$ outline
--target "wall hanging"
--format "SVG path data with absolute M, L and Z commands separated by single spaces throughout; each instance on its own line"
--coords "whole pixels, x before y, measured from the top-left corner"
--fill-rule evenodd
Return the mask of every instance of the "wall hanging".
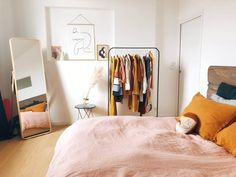
M 108 57 L 109 45 L 103 44 L 98 44 L 97 47 L 97 60 L 100 61 L 104 61 L 108 60 Z
M 68 56 L 68 59 L 72 59 L 71 60 L 75 59 L 94 60 L 95 58 L 95 29 L 94 24 L 90 23 L 90 21 L 85 17 L 81 14 L 78 14 L 72 21 L 67 24 L 67 48 L 66 52 Z M 80 20 L 80 18 L 83 18 L 86 22 L 87 20 L 88 24 L 76 23 L 78 22 L 75 22 Z

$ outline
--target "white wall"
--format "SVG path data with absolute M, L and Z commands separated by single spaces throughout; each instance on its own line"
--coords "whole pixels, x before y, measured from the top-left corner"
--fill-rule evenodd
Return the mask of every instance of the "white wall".
M 14 34 L 13 27 L 14 27 L 13 23 L 13 19 L 12 4 L 11 0 L 5 1 L 7 0 L 0 0 L 0 25 L 1 23 L 0 32 L 0 89 L 4 98 L 10 98 L 11 96 L 11 74 L 12 68 L 11 64 L 10 51 L 8 39 Z
M 160 101 L 159 99 L 160 107 L 160 116 L 174 116 L 177 114 L 178 88 L 178 57 L 179 50 L 178 52 L 179 38 L 178 17 L 179 13 L 178 6 L 178 0 L 161 0 L 157 2 L 157 7 L 156 12 L 157 18 L 156 23 L 157 21 L 157 45 L 161 51 L 161 63 L 160 72 L 161 70 L 160 77 L 161 75 L 160 82 Z
M 14 36 L 19 37 L 31 37 L 40 39 L 44 50 L 47 48 L 45 16 L 45 7 L 72 7 L 106 9 L 114 10 L 114 42 L 115 46 L 156 46 L 161 49 L 161 61 L 160 96 L 160 101 L 159 112 L 161 116 L 172 116 L 176 114 L 177 83 L 178 43 L 178 1 L 174 0 L 151 0 L 147 1 L 137 0 L 124 1 L 108 0 L 89 0 L 85 1 L 77 0 L 23 0 L 13 0 L 12 4 L 14 12 L 14 22 L 16 29 Z M 66 62 L 56 62 L 47 59 L 44 51 L 45 65 L 49 96 L 51 102 L 50 107 L 51 116 L 53 122 L 73 122 L 77 118 L 77 113 L 73 106 L 77 104 L 83 99 L 83 88 L 85 83 L 89 78 L 91 72 L 96 65 L 106 68 L 107 62 L 78 62 L 74 61 Z M 105 69 L 103 78 L 99 84 L 92 90 L 90 97 L 92 102 L 99 106 L 95 111 L 97 115 L 103 115 L 107 113 L 107 95 L 106 91 L 107 87 L 107 69 Z
M 203 29 L 202 44 L 201 67 L 200 90 L 202 94 L 206 95 L 207 89 L 207 68 L 211 65 L 236 66 L 236 51 L 235 53 L 236 45 L 236 20 L 236 0 L 202 0 L 198 1 L 192 0 L 180 0 L 179 6 L 180 8 L 180 23 L 195 16 L 202 14 L 203 16 Z

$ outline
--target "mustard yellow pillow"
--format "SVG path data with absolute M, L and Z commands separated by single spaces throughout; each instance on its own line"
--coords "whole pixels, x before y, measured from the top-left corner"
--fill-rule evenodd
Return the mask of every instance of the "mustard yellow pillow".
M 197 133 L 204 138 L 208 140 L 215 140 L 215 137 L 218 132 L 222 129 L 232 120 L 236 117 L 236 107 L 220 103 L 215 102 L 206 98 L 199 93 L 197 93 L 192 99 L 192 100 L 188 106 L 186 107 L 181 115 L 183 115 L 188 112 L 189 112 L 193 113 L 197 115 L 199 119 L 199 122 L 196 128 Z
M 230 125 L 230 126 L 225 128 L 217 134 L 216 139 L 216 143 L 219 145 L 224 147 L 225 149 L 236 157 L 236 122 Z
M 40 103 L 26 108 L 23 110 L 25 111 L 40 112 L 45 112 L 46 104 L 46 102 L 42 102 L 44 103 Z

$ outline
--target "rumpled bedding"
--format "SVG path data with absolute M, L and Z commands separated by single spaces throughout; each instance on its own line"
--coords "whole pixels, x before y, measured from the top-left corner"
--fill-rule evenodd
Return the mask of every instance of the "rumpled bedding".
M 125 116 L 123 117 L 98 117 L 94 119 L 80 120 L 75 123 L 64 131 L 57 143 L 54 154 L 47 173 L 46 177 L 66 177 L 64 176 L 76 177 L 166 177 L 236 177 L 236 158 L 226 152 L 223 148 L 218 146 L 214 143 L 203 139 L 197 135 L 176 134 L 175 130 L 176 120 L 172 117 L 165 118 L 147 117 L 137 117 Z
M 28 111 L 30 112 L 20 112 L 21 126 L 22 131 L 29 130 L 27 129 L 40 128 L 50 128 L 50 125 L 49 121 L 48 112 L 34 112 Z

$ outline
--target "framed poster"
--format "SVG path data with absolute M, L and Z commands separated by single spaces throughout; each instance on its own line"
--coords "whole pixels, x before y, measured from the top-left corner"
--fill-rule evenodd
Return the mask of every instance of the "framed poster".
M 108 60 L 108 57 L 109 45 L 103 44 L 98 44 L 97 47 L 97 60 L 100 61 Z
M 95 32 L 94 25 L 92 24 L 67 24 L 67 54 L 68 60 L 95 60 Z

